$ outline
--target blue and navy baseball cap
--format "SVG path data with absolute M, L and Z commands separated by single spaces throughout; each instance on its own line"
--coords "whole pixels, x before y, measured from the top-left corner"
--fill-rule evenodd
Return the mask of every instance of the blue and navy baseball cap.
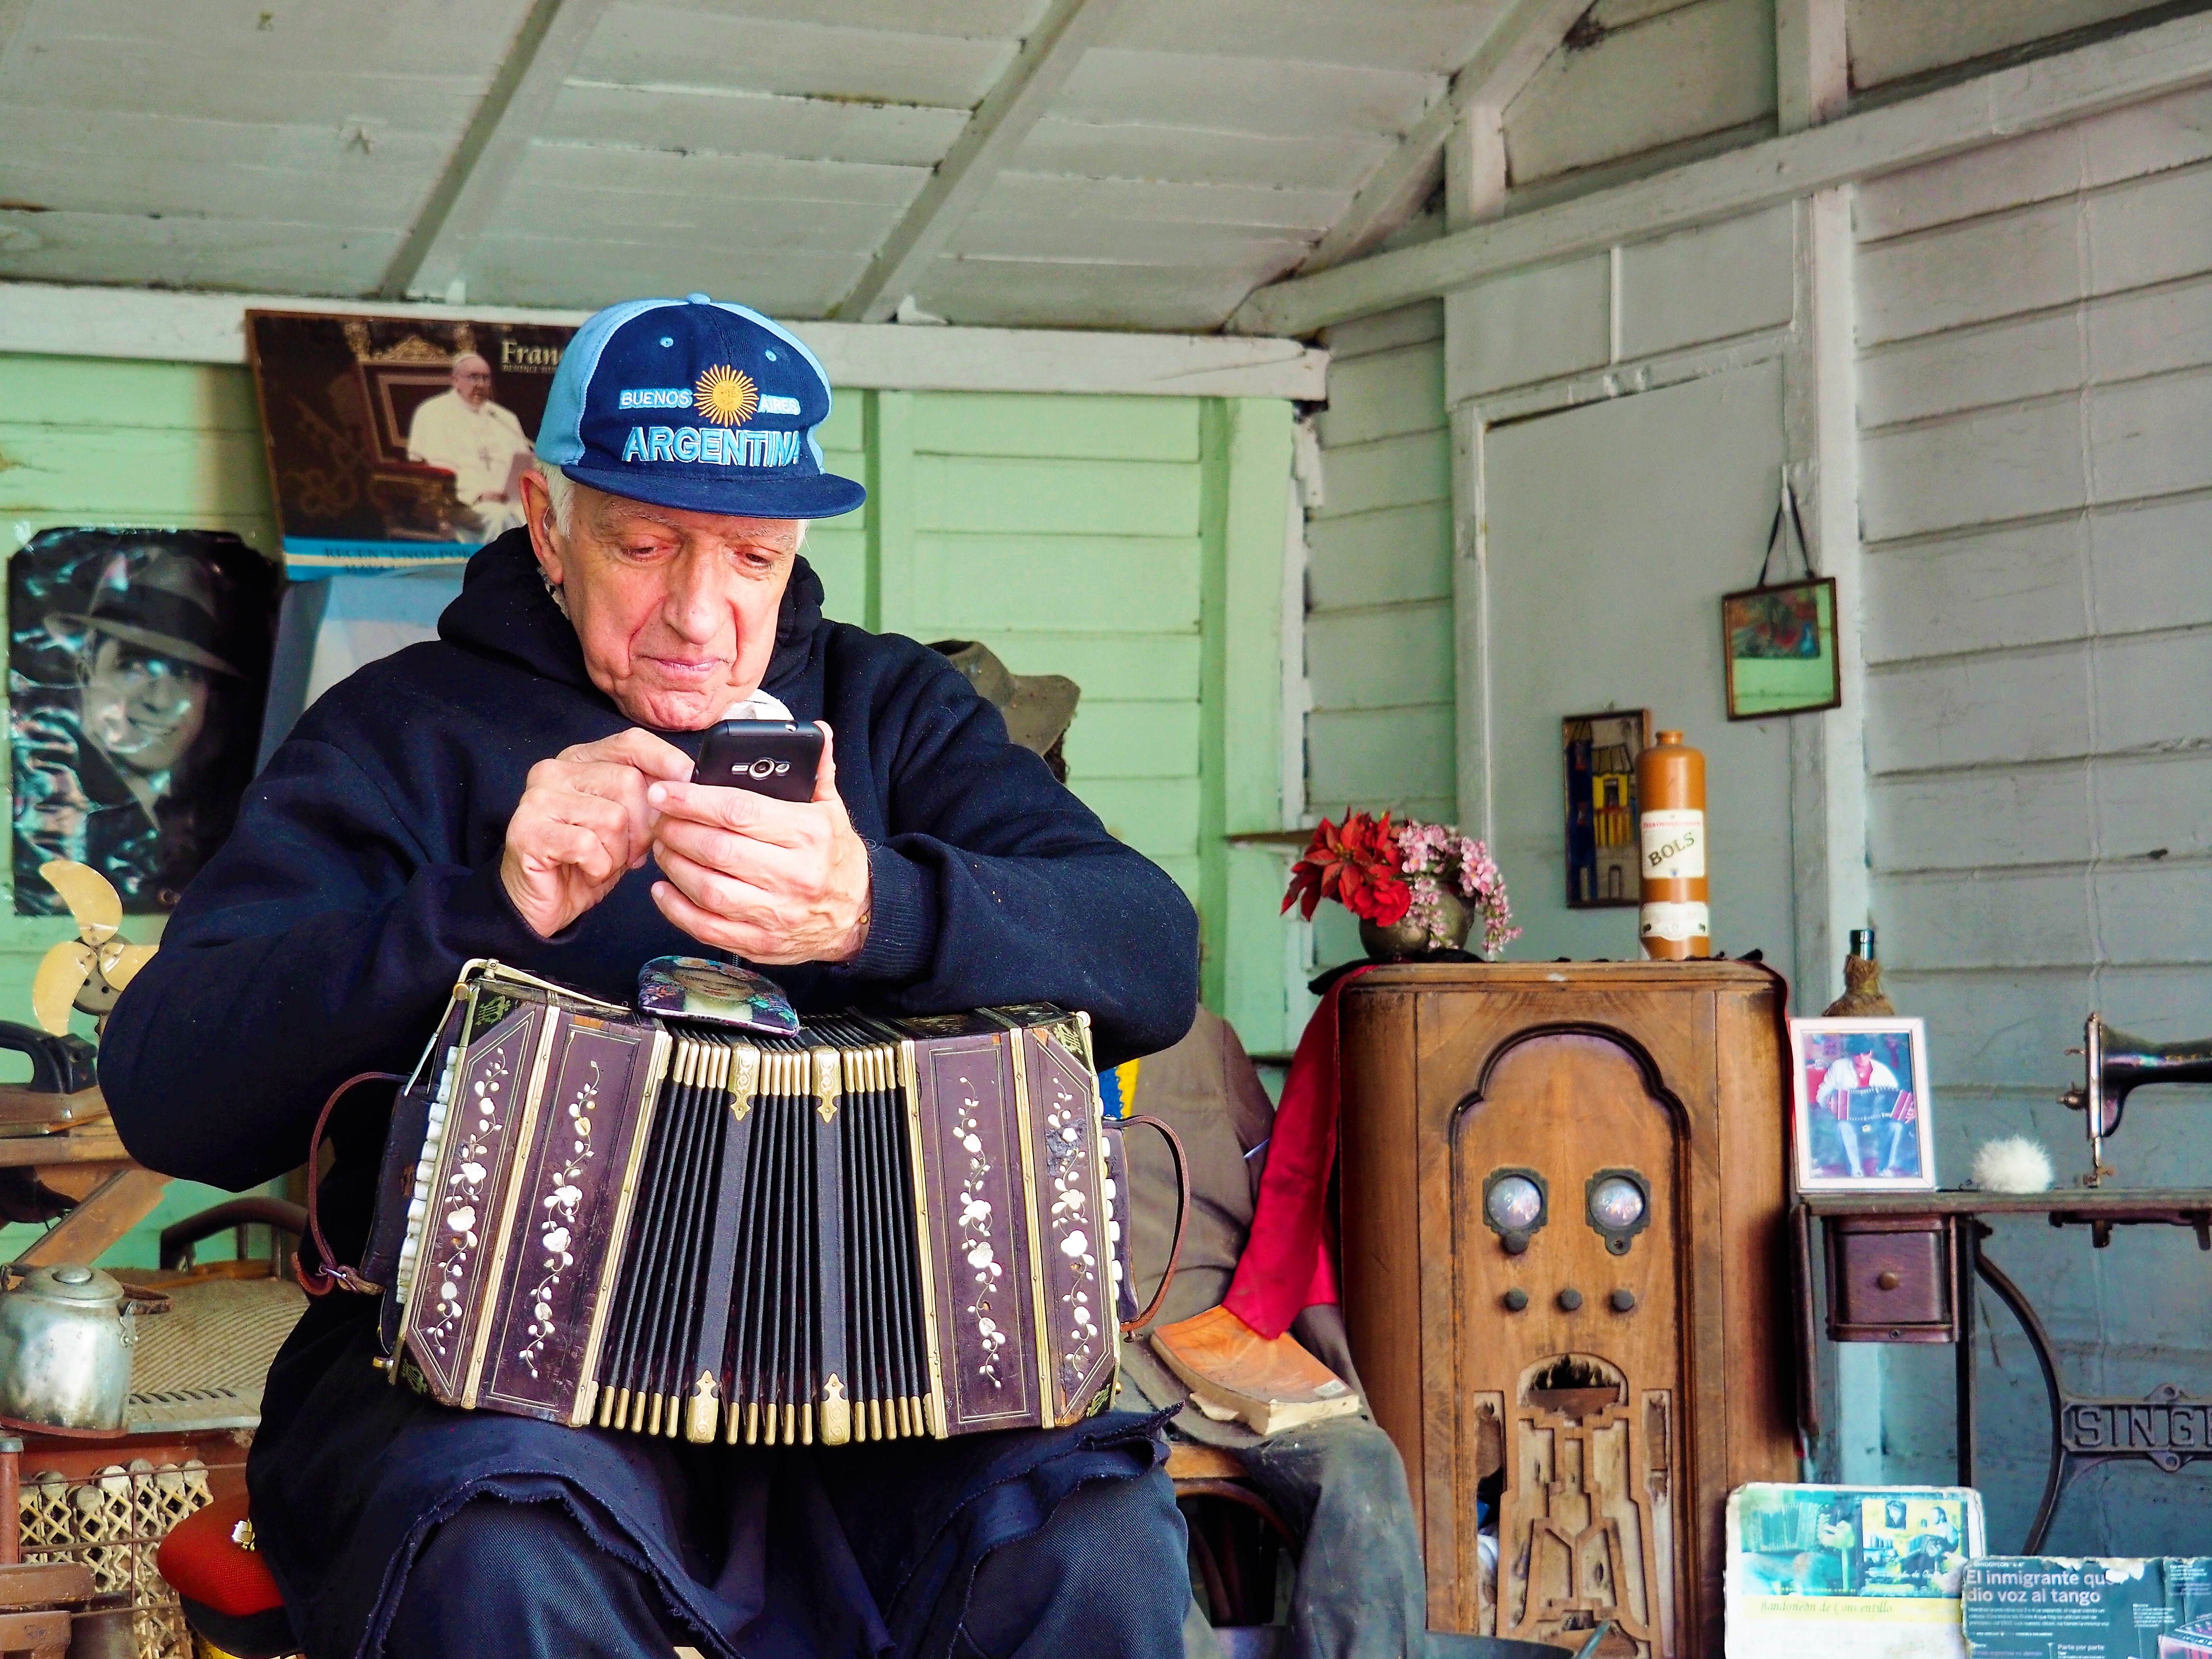
M 833 396 L 827 374 L 811 352 L 787 330 L 747 307 L 693 292 L 684 300 L 644 299 L 610 306 L 587 319 L 561 356 L 536 444 L 536 456 L 575 481 L 633 501 L 708 513 L 777 519 L 818 519 L 849 513 L 866 499 L 862 484 L 827 472 L 815 431 L 830 416 Z

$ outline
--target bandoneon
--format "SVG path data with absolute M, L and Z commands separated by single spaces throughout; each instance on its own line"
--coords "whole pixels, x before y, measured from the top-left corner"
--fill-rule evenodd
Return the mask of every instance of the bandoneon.
M 702 1442 L 823 1444 L 1070 1424 L 1105 1407 L 1115 1382 L 1122 1273 L 1113 1182 L 1085 1015 L 1038 1003 L 927 1018 L 809 1019 L 788 1037 L 638 1014 L 492 963 L 471 963 L 394 1114 L 366 1276 L 385 1285 L 383 1341 L 393 1372 L 443 1403 Z

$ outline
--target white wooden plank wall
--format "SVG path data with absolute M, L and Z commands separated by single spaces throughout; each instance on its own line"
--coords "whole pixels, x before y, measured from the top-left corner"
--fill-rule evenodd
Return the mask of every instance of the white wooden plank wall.
M 1772 0 L 1600 0 L 1560 50 L 1554 52 L 1504 114 L 1510 180 L 1516 191 L 1567 173 L 1742 128 L 1747 138 L 1770 131 L 1776 106 Z
M 1896 1002 L 1929 1022 L 1942 1179 L 1960 1179 L 1975 1142 L 1996 1132 L 2034 1132 L 2055 1150 L 2063 1180 L 2084 1168 L 2080 1120 L 2051 1098 L 2080 1065 L 2063 1054 L 2090 1008 L 2153 1038 L 2212 1030 L 2212 91 L 2196 91 L 1867 185 L 1856 204 L 1872 905 Z M 1990 1253 L 2037 1291 L 2082 1390 L 2135 1395 L 2206 1364 L 2212 1297 L 2193 1240 L 2151 1229 L 2098 1253 L 2081 1237 L 2011 1227 Z M 2212 1545 L 2203 1482 L 2142 1473 L 2089 1482 L 2056 1541 L 2128 1552 Z M 2212 1183 L 2212 1099 L 2137 1094 L 2112 1157 L 2130 1184 Z M 1993 1411 L 1994 1504 L 2032 1504 L 2044 1461 L 2027 1393 L 2021 1414 Z M 1903 1438 L 1909 1454 L 1936 1459 L 1948 1434 L 1948 1407 L 1930 1404 Z M 2002 1322 L 2000 1347 L 2023 1385 L 2033 1369 Z M 1899 1382 L 1929 1368 L 1897 1361 Z
M 1428 818 L 1451 818 L 1455 806 L 1449 442 L 1443 397 L 1443 307 L 1432 301 L 1330 330 L 1329 408 L 1319 417 L 1324 499 L 1309 515 L 1306 663 L 1313 703 L 1307 726 L 1307 802 L 1311 813 L 1340 819 L 1347 805 Z
M 1862 90 L 2111 21 L 2148 9 L 2139 0 L 1980 0 L 1975 3 L 1930 5 L 1927 0 L 1846 0 L 1846 28 L 1853 87 Z

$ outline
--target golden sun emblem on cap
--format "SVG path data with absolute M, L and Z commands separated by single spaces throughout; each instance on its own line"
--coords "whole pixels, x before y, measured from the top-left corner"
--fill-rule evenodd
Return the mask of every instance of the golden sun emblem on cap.
M 744 423 L 755 411 L 759 401 L 757 386 L 750 376 L 725 364 L 708 368 L 699 376 L 695 386 L 696 407 L 708 419 L 725 427 Z

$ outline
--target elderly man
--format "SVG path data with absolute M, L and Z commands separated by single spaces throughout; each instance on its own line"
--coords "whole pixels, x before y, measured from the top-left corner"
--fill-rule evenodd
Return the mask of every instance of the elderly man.
M 532 445 L 514 413 L 491 400 L 493 377 L 489 362 L 471 351 L 455 359 L 450 368 L 451 390 L 431 397 L 416 407 L 410 422 L 407 446 L 410 459 L 453 471 L 456 497 L 476 515 L 486 539 L 520 526 L 525 520 L 521 504 L 512 493 L 517 480 L 517 463 L 528 459 Z
M 560 365 L 527 490 L 528 527 L 481 550 L 435 641 L 369 665 L 315 704 L 255 783 L 233 838 L 189 890 L 107 1029 L 102 1079 L 126 1145 L 152 1167 L 240 1188 L 296 1164 L 323 1097 L 350 1073 L 409 1069 L 465 961 L 494 957 L 605 997 L 628 1000 L 646 958 L 705 947 L 769 967 L 804 1011 L 860 1004 L 915 1013 L 1042 998 L 1091 1011 L 1103 1062 L 1164 1047 L 1182 1034 L 1195 1006 L 1196 921 L 1177 889 L 1054 781 L 954 667 L 918 643 L 824 621 L 820 583 L 798 552 L 807 521 L 859 506 L 861 486 L 824 473 L 812 434 L 830 410 L 827 378 L 799 340 L 754 313 L 701 295 L 617 305 L 586 323 Z M 665 1656 L 672 1641 L 725 1655 L 1174 1655 L 1184 1592 L 1183 1537 L 1148 1419 L 1109 1413 L 1073 1429 L 827 1449 L 709 1448 L 441 1407 L 374 1371 L 374 1304 L 342 1291 L 313 1305 L 272 1369 L 248 1475 L 258 1535 L 306 1650 L 316 1656 Z M 832 740 L 813 799 L 793 804 L 689 781 L 702 731 L 736 708 L 822 722 Z M 362 1237 L 387 1115 L 383 1105 L 339 1118 L 321 1201 L 333 1252 L 346 1258 Z

